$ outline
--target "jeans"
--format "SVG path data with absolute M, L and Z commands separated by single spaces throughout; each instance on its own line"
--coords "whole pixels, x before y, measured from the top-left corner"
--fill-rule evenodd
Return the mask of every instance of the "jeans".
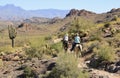
M 77 44 L 81 44 L 79 43 L 75 43 L 75 41 L 72 45 L 72 49 L 71 47 L 70 51 L 73 51 Z

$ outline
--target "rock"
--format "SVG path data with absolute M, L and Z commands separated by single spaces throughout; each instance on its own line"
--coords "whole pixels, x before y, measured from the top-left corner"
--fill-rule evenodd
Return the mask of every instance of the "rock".
M 19 61 L 21 59 L 17 56 L 16 56 L 11 59 L 14 61 Z
M 7 74 L 11 72 L 8 70 L 9 71 L 6 71 L 2 74 Z
M 40 74 L 45 74 L 47 70 L 45 66 L 41 66 L 40 68 L 36 67 L 32 67 L 34 72 L 35 73 L 39 75 Z
M 110 33 L 105 33 L 104 35 L 105 39 L 107 37 L 112 37 L 112 34 Z
M 9 56 L 5 56 L 7 55 L 3 56 L 2 60 L 3 58 L 3 61 L 10 61 L 11 59 L 12 58 L 8 55 Z
M 119 67 L 117 67 L 114 69 L 114 73 L 119 73 L 120 75 L 120 65 Z
M 119 69 L 116 73 L 120 75 L 120 71 Z
M 110 11 L 106 13 L 109 13 L 120 12 L 120 8 L 116 9 L 114 8 Z
M 94 68 L 98 68 L 100 63 L 99 59 L 97 58 L 92 58 L 90 61 L 89 66 Z
M 66 16 L 66 17 L 71 16 L 87 16 L 96 14 L 96 13 L 85 10 L 84 9 L 80 10 L 75 9 L 71 9 L 71 10 Z
M 4 56 L 5 54 L 5 52 L 0 52 L 0 56 Z
M 54 66 L 55 68 L 55 64 L 57 63 L 53 62 L 49 64 L 47 68 L 48 72 L 49 71 L 53 69 Z
M 99 78 L 110 78 L 107 76 L 99 76 Z
M 108 66 L 108 68 L 106 70 L 113 73 L 115 72 L 116 66 L 115 65 L 112 65 Z
M 39 61 L 38 58 L 32 58 L 31 62 L 34 63 Z
M 120 66 L 120 62 L 119 60 L 116 64 L 116 66 Z

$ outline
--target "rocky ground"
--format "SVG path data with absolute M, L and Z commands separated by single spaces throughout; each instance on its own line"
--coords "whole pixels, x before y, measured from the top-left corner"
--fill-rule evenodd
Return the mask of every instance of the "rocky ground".
M 91 61 L 84 61 L 83 57 L 82 59 L 81 57 L 80 60 L 78 61 L 80 61 L 78 65 L 78 68 L 82 68 L 84 72 L 85 71 L 88 71 L 90 74 L 90 78 L 120 78 L 120 68 L 119 71 L 116 73 L 111 73 L 107 71 L 102 70 L 89 67 L 88 66 L 87 64 Z
M 3 61 L 3 64 L 0 68 L 0 78 L 25 78 L 24 75 L 24 71 L 26 67 L 30 67 L 33 71 L 36 76 L 36 78 L 39 78 L 37 77 L 41 75 L 39 74 L 46 74 L 46 72 L 48 72 L 52 70 L 52 69 L 55 65 L 55 64 L 57 57 L 49 59 L 50 60 L 46 59 L 41 59 L 35 58 L 29 59 L 31 58 L 25 58 L 25 56 L 19 53 L 11 53 L 13 54 L 9 54 L 4 56 L 4 55 L 0 57 Z M 118 63 L 113 64 L 108 67 L 109 71 L 110 72 L 106 71 L 102 70 L 104 69 L 96 69 L 88 66 L 88 64 L 92 63 L 91 62 L 90 60 L 85 61 L 84 56 L 83 58 L 79 58 L 79 62 L 78 67 L 79 68 L 83 69 L 83 71 L 88 71 L 90 74 L 90 78 L 120 78 L 120 61 L 116 62 Z M 116 72 L 114 71 L 117 70 Z
M 48 71 L 49 71 L 55 66 L 55 62 L 56 58 L 51 58 L 50 60 L 44 59 L 42 60 L 37 58 L 33 58 L 31 59 L 22 57 L 21 54 L 15 54 L 17 53 L 12 54 L 9 54 L 0 58 L 3 60 L 3 64 L 0 68 L 0 78 L 25 78 L 24 75 L 24 71 L 26 67 L 30 67 L 32 70 L 36 75 L 36 78 L 37 78 L 38 75 L 40 74 L 44 74 Z

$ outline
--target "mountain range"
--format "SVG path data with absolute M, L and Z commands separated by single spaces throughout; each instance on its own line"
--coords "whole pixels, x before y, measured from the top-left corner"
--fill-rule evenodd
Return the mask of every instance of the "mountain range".
M 65 17 L 65 16 L 69 11 L 70 10 L 65 10 L 51 9 L 46 9 L 32 10 L 26 10 L 20 7 L 18 7 L 12 4 L 8 4 L 4 6 L 0 6 L 0 20 L 20 20 L 29 18 L 34 17 L 43 17 L 48 18 L 61 17 L 61 18 Z

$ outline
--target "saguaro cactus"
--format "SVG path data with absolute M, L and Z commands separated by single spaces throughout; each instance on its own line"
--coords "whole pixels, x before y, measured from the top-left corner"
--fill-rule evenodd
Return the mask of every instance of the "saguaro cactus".
M 16 29 L 12 26 L 8 26 L 8 28 L 9 38 L 11 39 L 12 43 L 12 47 L 14 47 L 14 40 L 17 34 Z

